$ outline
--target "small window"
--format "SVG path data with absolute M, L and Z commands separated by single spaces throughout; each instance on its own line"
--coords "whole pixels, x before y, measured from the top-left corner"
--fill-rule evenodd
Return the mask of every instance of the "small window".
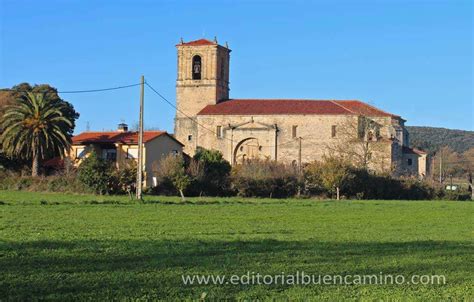
M 79 147 L 81 148 L 77 148 L 76 151 L 75 157 L 76 159 L 80 159 L 84 157 L 85 155 L 85 148 L 83 147 Z
M 103 149 L 103 159 L 114 161 L 115 161 L 117 157 L 117 153 L 116 149 Z
M 216 129 L 216 134 L 217 138 L 222 138 L 223 136 L 223 131 L 222 126 L 217 126 Z
M 296 138 L 297 136 L 297 127 L 299 126 L 293 125 L 292 128 L 292 138 Z
M 332 138 L 336 137 L 336 125 L 332 125 L 331 128 L 331 137 L 334 137 Z
M 138 158 L 138 148 L 128 148 L 127 151 L 126 158 L 129 159 L 134 159 Z
M 197 55 L 193 57 L 192 62 L 192 79 L 195 80 L 200 80 L 201 78 L 201 72 L 202 68 L 201 63 L 201 57 Z
M 188 135 L 188 141 L 192 141 L 192 135 Z
M 412 162 L 413 163 L 411 158 L 407 159 L 407 164 L 408 166 L 412 166 Z

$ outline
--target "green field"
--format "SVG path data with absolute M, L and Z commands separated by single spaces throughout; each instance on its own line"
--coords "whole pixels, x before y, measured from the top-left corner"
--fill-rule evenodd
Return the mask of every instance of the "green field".
M 129 300 L 224 298 L 269 300 L 273 298 L 287 300 L 315 298 L 321 300 L 361 299 L 376 300 L 473 300 L 473 237 L 474 203 L 447 201 L 340 201 L 247 199 L 231 198 L 195 198 L 184 204 L 171 197 L 147 197 L 144 203 L 138 204 L 124 197 L 0 191 L 0 299 L 54 299 L 58 300 L 83 299 L 102 300 L 106 299 Z M 245 275 L 248 271 L 265 275 L 291 274 L 303 271 L 308 274 L 337 275 L 375 274 L 412 275 L 446 275 L 446 285 L 281 285 L 183 285 L 181 275 L 186 274 L 205 274 Z

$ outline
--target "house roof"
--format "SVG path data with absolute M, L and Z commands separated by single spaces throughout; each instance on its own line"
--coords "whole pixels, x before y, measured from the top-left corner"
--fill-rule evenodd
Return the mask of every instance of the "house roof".
M 198 39 L 200 40 L 196 40 L 188 42 L 184 42 L 177 45 L 178 46 L 198 46 L 213 45 L 217 45 L 217 43 L 206 39 Z
M 111 131 L 109 132 L 84 132 L 77 135 L 72 138 L 72 143 L 76 145 L 80 144 L 93 143 L 111 143 L 134 144 L 138 144 L 138 132 L 129 132 Z M 146 143 L 158 137 L 163 136 L 167 136 L 174 140 L 183 146 L 183 144 L 177 140 L 171 135 L 164 131 L 145 131 L 143 135 L 143 142 Z
M 405 146 L 403 146 L 403 153 L 408 153 L 420 155 L 424 155 L 428 154 L 428 153 L 422 150 L 416 148 L 412 148 Z
M 358 100 L 312 100 L 290 99 L 229 99 L 214 105 L 208 105 L 197 114 L 200 115 L 286 115 L 291 114 L 314 115 L 360 115 L 375 116 L 398 117 L 399 116 L 388 113 Z

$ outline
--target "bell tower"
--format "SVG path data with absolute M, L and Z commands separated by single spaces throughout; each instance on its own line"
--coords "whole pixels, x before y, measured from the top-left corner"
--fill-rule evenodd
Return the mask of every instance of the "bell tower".
M 198 135 L 197 125 L 195 121 L 197 113 L 208 105 L 213 105 L 229 98 L 229 68 L 230 54 L 231 50 L 226 45 L 225 47 L 218 44 L 215 38 L 213 42 L 206 39 L 202 39 L 185 43 L 182 39 L 180 44 L 176 45 L 178 58 L 176 89 L 176 97 L 177 109 L 175 120 L 175 137 L 185 145 L 184 151 L 189 155 L 193 155 L 198 145 L 197 139 Z

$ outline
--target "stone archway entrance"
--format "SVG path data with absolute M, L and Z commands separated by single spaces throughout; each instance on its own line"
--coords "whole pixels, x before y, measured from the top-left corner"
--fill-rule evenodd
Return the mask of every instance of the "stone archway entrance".
M 238 143 L 234 151 L 234 163 L 238 164 L 242 163 L 246 160 L 253 159 L 262 158 L 262 146 L 259 144 L 258 139 L 254 138 L 247 138 Z

